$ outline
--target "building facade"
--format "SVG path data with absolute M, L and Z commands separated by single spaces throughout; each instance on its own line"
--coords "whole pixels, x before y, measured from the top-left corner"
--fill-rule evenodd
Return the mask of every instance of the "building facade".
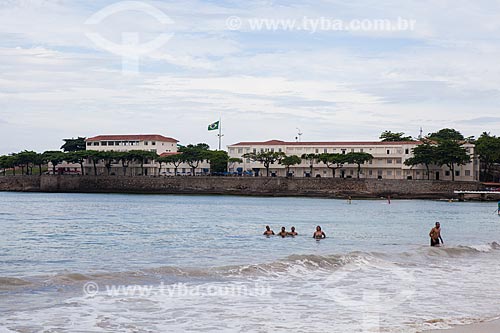
M 87 150 L 105 151 L 128 152 L 134 150 L 138 150 L 154 152 L 160 156 L 166 156 L 175 154 L 179 154 L 177 144 L 179 141 L 175 139 L 156 134 L 151 134 L 147 135 L 101 135 L 85 139 Z M 157 176 L 173 176 L 175 172 L 174 166 L 169 164 L 162 163 L 161 168 L 159 163 L 155 160 L 146 160 L 142 168 L 137 162 L 129 164 L 125 171 L 121 163 L 113 163 L 111 167 L 110 174 L 123 175 L 124 171 L 128 175 L 141 175 L 144 171 L 144 175 Z M 177 175 L 192 175 L 192 168 L 186 163 L 182 163 L 178 166 Z M 195 170 L 196 175 L 209 173 L 210 165 L 206 161 L 202 161 Z M 94 168 L 91 161 L 87 160 L 85 164 L 85 174 L 94 174 Z M 107 174 L 107 170 L 102 161 L 97 166 L 97 174 Z
M 404 165 L 405 160 L 413 156 L 412 149 L 422 142 L 288 142 L 277 140 L 259 142 L 241 142 L 228 146 L 228 153 L 230 158 L 241 158 L 243 163 L 231 163 L 229 172 L 250 172 L 265 175 L 265 169 L 262 163 L 241 157 L 246 153 L 271 152 L 283 152 L 288 156 L 295 155 L 300 157 L 304 154 L 312 154 L 331 153 L 346 154 L 350 152 L 363 152 L 371 154 L 374 158 L 361 166 L 360 178 L 383 179 L 427 179 L 427 173 L 424 165 L 420 165 L 412 167 Z M 466 142 L 463 146 L 471 157 L 471 162 L 462 166 L 456 166 L 455 173 L 455 181 L 472 181 L 479 180 L 479 164 L 474 152 L 474 145 Z M 290 171 L 294 177 L 333 177 L 333 172 L 323 162 L 313 161 L 312 174 L 309 161 L 302 160 L 302 164 L 291 166 Z M 430 166 L 430 179 L 437 180 L 452 180 L 451 171 L 446 167 Z M 357 165 L 347 164 L 336 170 L 335 177 L 352 178 L 357 178 Z M 269 168 L 273 175 L 280 176 L 285 176 L 286 170 L 285 166 L 275 163 Z

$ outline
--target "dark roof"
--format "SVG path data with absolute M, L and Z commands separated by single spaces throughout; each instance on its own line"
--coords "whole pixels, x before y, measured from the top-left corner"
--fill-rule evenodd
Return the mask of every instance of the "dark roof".
M 171 142 L 178 142 L 178 140 L 160 135 L 156 134 L 148 134 L 144 135 L 140 134 L 138 135 L 101 135 L 85 139 L 88 141 L 121 141 L 125 140 L 136 141 L 150 141 Z

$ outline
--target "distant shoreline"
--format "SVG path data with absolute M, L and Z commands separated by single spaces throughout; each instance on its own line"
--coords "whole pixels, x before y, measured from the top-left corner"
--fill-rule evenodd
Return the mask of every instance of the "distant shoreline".
M 19 176 L 0 176 L 0 191 L 38 192 L 81 193 L 124 193 L 147 194 L 192 194 L 215 195 L 233 195 L 275 197 L 310 197 L 339 198 L 346 199 L 350 196 L 354 199 L 376 199 L 389 197 L 393 199 L 436 199 L 447 200 L 460 198 L 454 190 L 476 191 L 485 189 L 481 183 L 475 182 L 412 180 L 317 178 L 245 177 L 209 177 L 199 176 L 191 177 L 113 176 L 45 175 L 39 176 Z M 500 195 L 472 196 L 467 196 L 465 200 L 488 200 L 495 201 L 500 199 Z

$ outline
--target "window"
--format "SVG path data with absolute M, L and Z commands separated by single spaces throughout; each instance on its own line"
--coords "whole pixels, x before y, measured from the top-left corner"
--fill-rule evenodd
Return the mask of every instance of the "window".
M 270 151 L 273 152 L 274 152 L 274 148 L 271 148 Z
M 371 176 L 373 175 L 373 170 L 369 170 L 368 174 Z
M 104 141 L 102 142 L 101 143 L 102 146 L 107 146 L 107 141 Z
M 460 176 L 460 171 L 458 170 L 455 171 L 455 176 Z
M 94 142 L 93 145 L 95 146 L 99 146 L 99 142 Z
M 261 148 L 260 151 L 262 154 L 264 152 L 264 148 Z
M 152 145 L 156 145 L 156 142 L 154 141 L 151 142 Z
M 402 174 L 401 170 L 397 170 L 396 173 L 397 176 L 401 176 Z
M 145 145 L 147 146 L 149 143 L 148 141 L 145 141 L 144 144 Z
M 182 168 L 181 172 L 184 173 L 186 173 L 186 168 Z
M 355 148 L 354 150 L 352 147 L 351 152 L 355 152 Z
M 319 149 L 316 148 L 315 151 L 316 155 L 317 154 L 319 153 Z
M 326 148 L 322 151 L 325 153 L 329 152 L 328 151 L 328 149 Z
M 392 164 L 392 159 L 387 159 L 387 164 Z
M 445 176 L 450 176 L 450 171 L 445 171 Z
M 402 159 L 401 158 L 397 158 L 396 160 L 395 158 L 395 163 L 397 164 L 401 164 L 402 163 Z
M 257 152 L 256 148 L 253 148 L 253 153 L 256 153 Z
M 278 152 L 282 152 L 282 148 L 278 148 Z
M 115 142 L 113 141 L 109 141 L 108 144 L 110 146 L 114 146 Z
M 373 160 L 369 160 L 369 164 L 373 164 Z
M 364 152 L 364 149 L 362 148 L 361 147 L 360 152 Z
M 91 146 L 92 144 L 92 142 L 87 142 L 87 146 Z
M 387 176 L 392 176 L 392 170 L 388 170 L 387 172 Z
M 238 154 L 242 154 L 243 153 L 243 149 L 242 148 L 238 148 Z M 234 152 L 234 149 L 231 149 L 231 152 Z
M 465 170 L 465 176 L 470 176 L 471 175 L 471 171 L 469 170 Z
M 391 154 L 390 153 L 390 150 L 386 150 L 387 155 Z
M 119 141 L 115 141 L 115 145 L 117 146 L 121 145 L 121 142 Z
M 409 149 L 407 149 L 409 148 L 405 149 L 405 154 L 409 154 Z
M 346 150 L 344 149 L 342 149 L 342 154 L 346 154 Z

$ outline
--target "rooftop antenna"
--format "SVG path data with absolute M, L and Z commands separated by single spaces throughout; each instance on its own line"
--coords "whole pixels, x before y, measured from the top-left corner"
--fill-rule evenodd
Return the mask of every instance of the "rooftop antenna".
M 301 131 L 298 127 L 296 128 L 298 131 L 298 137 L 295 138 L 299 141 L 296 142 L 301 142 L 301 137 L 303 133 Z

